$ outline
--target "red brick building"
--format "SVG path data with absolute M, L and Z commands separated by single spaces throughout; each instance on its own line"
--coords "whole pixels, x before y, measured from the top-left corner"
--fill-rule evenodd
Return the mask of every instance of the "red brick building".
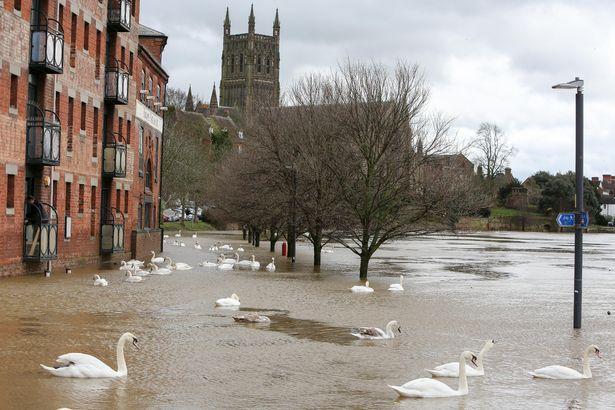
M 148 250 L 160 250 L 161 242 L 158 213 L 163 120 L 162 111 L 168 76 L 161 65 L 162 52 L 166 43 L 166 35 L 139 25 L 140 0 L 0 0 L 0 174 L 0 275 L 44 271 L 50 264 L 56 269 L 77 264 L 143 256 Z M 41 203 L 27 206 L 26 195 L 33 195 Z

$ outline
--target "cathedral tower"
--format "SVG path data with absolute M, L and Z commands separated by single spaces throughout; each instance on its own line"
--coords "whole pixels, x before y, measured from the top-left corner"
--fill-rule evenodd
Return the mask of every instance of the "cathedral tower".
M 220 86 L 220 106 L 248 108 L 264 105 L 278 106 L 280 90 L 279 79 L 279 61 L 280 23 L 277 9 L 273 27 L 273 36 L 256 34 L 255 29 L 256 21 L 252 5 L 249 16 L 248 33 L 231 35 L 231 25 L 228 7 L 224 22 L 224 35 L 222 59 L 222 70 Z

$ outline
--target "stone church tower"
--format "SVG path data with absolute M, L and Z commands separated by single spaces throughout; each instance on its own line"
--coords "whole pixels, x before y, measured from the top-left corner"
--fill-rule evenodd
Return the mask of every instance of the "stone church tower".
M 224 35 L 222 59 L 222 72 L 220 86 L 220 106 L 245 108 L 249 109 L 253 106 L 264 105 L 278 106 L 280 90 L 279 79 L 279 64 L 280 24 L 277 9 L 273 27 L 273 36 L 255 34 L 255 19 L 253 5 L 250 12 L 248 33 L 231 35 L 231 26 L 228 7 L 224 23 Z

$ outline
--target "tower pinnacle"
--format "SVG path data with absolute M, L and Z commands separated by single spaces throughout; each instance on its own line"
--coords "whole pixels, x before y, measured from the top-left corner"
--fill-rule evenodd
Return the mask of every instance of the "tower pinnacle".
M 249 33 L 254 33 L 255 31 L 255 17 L 254 12 L 253 5 L 252 3 L 249 19 Z
M 226 13 L 226 14 L 224 22 L 224 34 L 226 35 L 230 35 L 231 24 L 229 14 L 229 9 L 227 6 Z

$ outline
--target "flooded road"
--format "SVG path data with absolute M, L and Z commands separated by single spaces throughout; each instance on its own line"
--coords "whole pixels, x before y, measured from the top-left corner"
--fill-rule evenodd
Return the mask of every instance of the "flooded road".
M 264 267 L 269 260 L 268 243 L 255 250 L 233 234 L 213 234 L 199 239 L 204 251 L 192 249 L 193 239 L 184 237 L 185 249 L 168 245 L 164 254 L 196 267 L 189 271 L 177 271 L 168 276 L 149 276 L 144 283 L 125 283 L 117 268 L 98 273 L 109 281 L 108 288 L 92 287 L 92 269 L 74 270 L 70 276 L 59 272 L 50 277 L 28 277 L 0 279 L 0 407 L 26 409 L 183 408 L 410 408 L 467 409 L 517 408 L 596 409 L 615 405 L 615 235 L 585 235 L 583 330 L 572 331 L 573 239 L 571 235 L 524 233 L 498 233 L 459 236 L 436 236 L 392 243 L 378 252 L 371 265 L 370 284 L 376 291 L 371 294 L 351 294 L 348 289 L 357 282 L 358 260 L 347 250 L 332 246 L 334 253 L 323 253 L 323 266 L 318 274 L 311 267 L 311 248 L 306 244 L 298 245 L 298 263 L 292 268 L 283 257 L 276 257 L 277 272 L 223 271 L 196 266 L 203 260 L 215 261 L 215 254 L 206 250 L 215 240 L 246 248 L 242 260 L 254 253 Z M 485 377 L 469 378 L 469 396 L 428 400 L 400 399 L 386 384 L 399 385 L 416 378 L 429 376 L 423 369 L 458 359 L 461 350 L 479 351 L 486 339 L 496 339 L 496 346 L 485 356 Z M 115 346 L 120 335 L 128 330 L 138 336 L 141 350 L 126 347 L 128 376 L 125 380 L 65 379 L 50 376 L 40 369 L 39 363 L 50 365 L 58 355 L 70 352 L 92 353 L 116 369 Z M 546 365 L 561 364 L 580 370 L 582 350 L 593 342 L 601 348 L 605 358 L 591 360 L 593 379 L 578 381 L 533 381 L 526 372 Z M 232 322 L 234 311 L 214 308 L 214 300 L 238 293 L 243 311 L 257 311 L 272 318 L 270 324 L 247 325 Z M 350 328 L 360 326 L 384 327 L 389 320 L 398 320 L 404 334 L 389 341 L 358 341 L 349 335 Z M 403 273 L 405 292 L 394 295 L 386 290 Z M 458 379 L 440 379 L 456 388 Z

